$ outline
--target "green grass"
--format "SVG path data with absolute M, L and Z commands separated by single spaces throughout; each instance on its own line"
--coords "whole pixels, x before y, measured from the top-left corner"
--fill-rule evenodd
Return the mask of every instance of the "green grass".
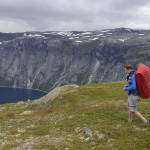
M 46 110 L 42 110 L 40 106 L 36 106 L 22 110 L 18 107 L 13 109 L 8 109 L 16 104 L 7 104 L 0 106 L 2 107 L 4 106 L 8 108 L 4 112 L 0 112 L 0 142 L 3 143 L 0 147 L 0 149 L 10 149 L 14 147 L 24 146 L 25 144 L 29 142 L 31 147 L 35 148 L 37 150 L 44 149 L 59 149 L 80 150 L 90 150 L 94 149 L 96 150 L 100 149 L 105 150 L 146 150 L 150 149 L 150 125 L 142 123 L 140 119 L 133 117 L 133 122 L 128 124 L 127 119 L 128 119 L 126 106 L 127 100 L 127 93 L 122 90 L 126 82 L 117 82 L 115 83 L 110 83 L 92 84 L 79 86 L 79 88 L 67 87 L 63 88 L 60 94 L 54 101 L 52 108 Z M 141 99 L 139 103 L 139 110 L 146 118 L 150 119 L 150 99 Z M 89 128 L 92 132 L 92 136 L 88 137 L 85 135 L 83 131 L 85 128 Z M 24 112 L 30 112 L 26 114 Z M 8 142 L 5 144 L 6 140 Z

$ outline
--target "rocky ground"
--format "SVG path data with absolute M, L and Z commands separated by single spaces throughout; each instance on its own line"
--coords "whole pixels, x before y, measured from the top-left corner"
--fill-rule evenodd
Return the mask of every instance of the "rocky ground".
M 82 149 L 91 150 L 103 149 L 105 150 L 112 149 L 119 150 L 123 148 L 125 150 L 134 149 L 132 150 L 150 149 L 149 144 L 150 146 L 149 137 L 150 131 L 149 124 L 145 124 L 140 120 L 134 116 L 132 124 L 127 122 L 127 112 L 126 107 L 127 97 L 126 93 L 120 90 L 127 83 L 123 82 L 117 82 L 115 83 L 91 84 L 79 86 L 75 85 L 66 86 L 55 89 L 46 96 L 38 100 L 34 101 L 21 102 L 9 104 L 4 104 L 0 106 L 0 149 L 3 150 L 84 150 Z M 150 118 L 150 110 L 149 112 L 150 103 L 149 99 L 145 100 L 141 99 L 139 106 L 139 110 L 146 118 Z M 45 108 L 49 102 L 52 102 L 50 106 Z

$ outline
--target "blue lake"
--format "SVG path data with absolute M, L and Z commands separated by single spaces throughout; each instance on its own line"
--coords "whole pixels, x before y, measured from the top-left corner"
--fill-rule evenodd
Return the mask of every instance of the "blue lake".
M 39 98 L 47 94 L 46 92 L 35 90 L 30 89 L 16 88 L 4 87 L 0 87 L 0 104 L 11 103 L 15 103 L 19 101 L 21 101 L 34 100 Z

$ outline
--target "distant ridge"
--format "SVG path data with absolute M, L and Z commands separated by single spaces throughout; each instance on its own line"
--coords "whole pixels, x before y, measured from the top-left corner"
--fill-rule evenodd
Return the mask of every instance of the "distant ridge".
M 0 86 L 7 85 L 15 87 L 20 87 L 27 88 L 38 89 L 46 91 L 50 91 L 56 87 L 61 86 L 68 84 L 77 84 L 79 85 L 89 83 L 109 82 L 118 81 L 124 80 L 124 64 L 128 63 L 132 63 L 136 68 L 138 63 L 144 63 L 150 67 L 150 60 L 149 62 L 150 54 L 150 30 L 136 30 L 128 28 L 117 28 L 115 29 L 111 29 L 92 31 L 50 31 L 40 32 L 36 31 L 32 32 L 14 33 L 0 33 L 0 70 L 1 68 L 0 77 Z

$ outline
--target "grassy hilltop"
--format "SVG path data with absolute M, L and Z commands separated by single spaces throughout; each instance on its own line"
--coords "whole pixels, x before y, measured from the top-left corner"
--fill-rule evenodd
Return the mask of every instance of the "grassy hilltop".
M 127 99 L 127 94 L 122 90 L 126 82 L 117 82 L 115 83 L 109 83 L 93 84 L 83 85 L 76 88 L 69 86 L 62 88 L 60 94 L 54 99 L 52 107 L 48 109 L 43 110 L 44 103 L 39 105 L 34 105 L 25 109 L 20 108 L 27 104 L 32 103 L 32 101 L 28 102 L 18 105 L 14 103 L 1 105 L 0 108 L 6 108 L 0 114 L 0 150 L 6 150 L 10 149 L 15 150 L 21 149 L 40 150 L 87 150 L 146 150 L 150 149 L 150 125 L 142 123 L 142 121 L 135 117 L 132 119 L 135 120 L 131 123 L 127 123 L 127 118 L 128 120 L 126 107 Z M 139 110 L 144 116 L 150 120 L 150 99 L 145 100 L 141 99 L 139 103 Z M 89 129 L 89 134 L 84 133 L 85 129 Z

